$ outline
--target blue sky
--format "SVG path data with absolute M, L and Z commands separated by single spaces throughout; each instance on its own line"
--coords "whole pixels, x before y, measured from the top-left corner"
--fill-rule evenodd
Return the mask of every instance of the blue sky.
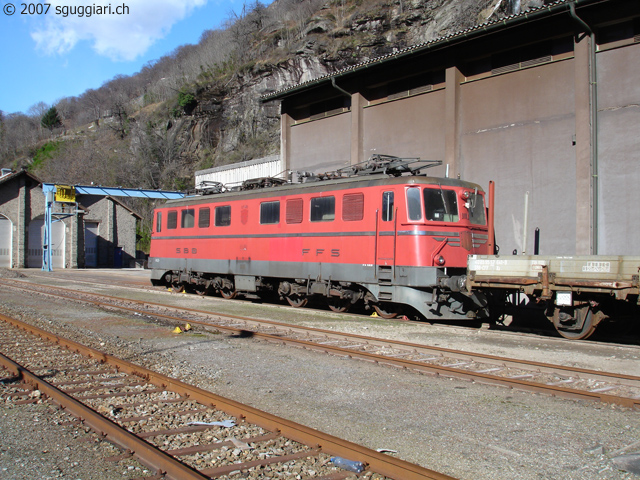
M 178 46 L 197 42 L 205 30 L 220 27 L 231 11 L 239 12 L 242 8 L 243 0 L 45 0 L 51 5 L 47 14 L 21 14 L 23 0 L 0 0 L 0 108 L 4 113 L 27 112 L 31 106 L 41 102 L 52 105 L 61 98 L 81 95 L 86 89 L 97 88 L 118 74 L 129 75 L 137 72 L 147 63 L 171 52 Z M 70 13 L 72 7 L 107 7 L 111 5 L 111 15 L 94 13 L 90 16 Z M 28 0 L 35 4 L 43 1 Z

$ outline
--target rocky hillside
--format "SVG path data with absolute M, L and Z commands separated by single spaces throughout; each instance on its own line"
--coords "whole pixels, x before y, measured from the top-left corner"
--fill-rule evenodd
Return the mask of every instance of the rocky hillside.
M 288 48 L 281 28 L 262 31 L 253 47 L 265 53 L 235 73 L 223 87 L 217 82 L 198 86 L 195 94 L 197 105 L 188 116 L 183 117 L 183 146 L 188 154 L 200 154 L 204 138 L 215 151 L 213 155 L 200 159 L 199 167 L 216 166 L 259 157 L 279 151 L 279 107 L 276 103 L 261 104 L 258 97 L 406 47 L 431 40 L 481 23 L 493 16 L 510 14 L 522 8 L 529 8 L 542 5 L 540 0 L 520 2 L 492 0 L 357 0 L 326 3 L 306 19 Z

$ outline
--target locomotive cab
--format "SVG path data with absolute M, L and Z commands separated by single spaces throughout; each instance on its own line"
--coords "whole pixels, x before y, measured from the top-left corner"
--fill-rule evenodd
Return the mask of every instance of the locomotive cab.
M 484 203 L 484 193 L 477 188 L 471 189 L 461 186 L 436 184 L 424 186 L 410 186 L 406 188 L 407 226 L 417 227 L 417 234 L 422 240 L 426 239 L 429 244 L 425 247 L 415 247 L 417 251 L 423 252 L 424 257 L 420 259 L 422 265 L 435 267 L 466 268 L 468 254 L 487 250 L 488 234 Z

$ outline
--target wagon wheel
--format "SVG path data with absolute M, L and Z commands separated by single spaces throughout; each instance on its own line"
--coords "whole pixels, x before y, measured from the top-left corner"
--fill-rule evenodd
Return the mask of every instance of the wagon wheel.
M 604 316 L 600 313 L 594 314 L 593 310 L 589 304 L 581 307 L 576 307 L 571 314 L 557 309 L 552 320 L 557 332 L 564 338 L 572 340 L 588 339 L 595 331 L 600 318 Z
M 208 286 L 200 286 L 194 290 L 200 296 L 205 296 L 209 293 L 210 289 Z
M 288 303 L 293 307 L 300 308 L 305 306 L 308 302 L 308 298 L 297 295 L 290 295 L 285 297 Z
M 392 305 L 386 305 L 374 304 L 373 307 L 379 316 L 385 319 L 392 319 L 397 317 L 398 313 Z
M 344 299 L 336 296 L 332 296 L 327 298 L 327 303 L 330 309 L 334 312 L 338 313 L 342 313 L 347 311 L 351 305 L 351 299 Z
M 220 291 L 221 296 L 226 299 L 232 299 L 236 297 L 238 292 L 236 291 L 238 290 L 231 290 L 227 288 L 221 288 Z

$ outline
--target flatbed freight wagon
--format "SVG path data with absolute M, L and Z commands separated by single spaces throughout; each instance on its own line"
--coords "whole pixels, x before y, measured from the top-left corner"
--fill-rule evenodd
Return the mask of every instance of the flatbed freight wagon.
M 589 337 L 603 319 L 624 315 L 636 315 L 640 290 L 639 284 L 640 256 L 541 256 L 469 255 L 468 260 L 467 291 L 481 290 L 494 293 L 496 297 L 506 298 L 516 292 L 525 294 L 530 302 L 544 309 L 546 315 L 563 337 L 574 339 L 580 339 Z

